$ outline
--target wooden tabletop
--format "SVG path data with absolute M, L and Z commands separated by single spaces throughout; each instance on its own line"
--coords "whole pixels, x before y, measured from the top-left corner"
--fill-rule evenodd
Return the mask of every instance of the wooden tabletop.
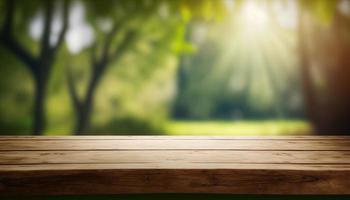
M 95 194 L 148 193 L 219 193 L 242 194 L 350 194 L 350 137 L 344 136 L 299 136 L 277 137 L 183 137 L 161 136 L 75 136 L 43 137 L 23 136 L 19 137 L 4 136 L 0 138 L 0 195 L 34 195 Z

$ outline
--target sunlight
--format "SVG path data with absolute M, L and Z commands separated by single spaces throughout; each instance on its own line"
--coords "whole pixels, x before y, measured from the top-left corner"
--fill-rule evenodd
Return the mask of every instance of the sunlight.
M 242 19 L 242 25 L 245 31 L 252 33 L 262 32 L 266 30 L 269 25 L 269 17 L 266 8 L 261 4 L 256 1 L 249 0 L 244 5 L 240 14 L 240 18 Z
M 218 76 L 226 76 L 227 78 L 218 88 L 226 87 L 230 94 L 229 101 L 240 101 L 239 97 L 244 96 L 245 101 L 249 102 L 251 107 L 259 112 L 269 112 L 273 113 L 277 116 L 282 116 L 287 108 L 279 106 L 283 103 L 290 105 L 295 104 L 295 110 L 299 109 L 300 101 L 294 98 L 289 98 L 286 100 L 283 92 L 284 88 L 289 88 L 290 83 L 285 80 L 295 76 L 294 70 L 297 65 L 297 58 L 292 56 L 296 45 L 296 33 L 295 29 L 297 20 L 297 4 L 291 0 L 287 1 L 283 4 L 275 1 L 268 3 L 266 1 L 252 0 L 247 0 L 242 4 L 238 13 L 231 16 L 228 23 L 224 25 L 214 35 L 213 30 L 208 29 L 207 37 L 212 37 L 212 40 L 216 40 L 221 37 L 223 41 L 231 41 L 222 43 L 223 52 L 214 64 L 216 66 L 214 72 Z M 294 87 L 288 94 L 289 97 L 296 96 L 300 96 L 298 88 Z M 233 117 L 237 107 L 232 108 L 230 116 Z M 243 109 L 243 118 L 246 118 L 249 112 Z

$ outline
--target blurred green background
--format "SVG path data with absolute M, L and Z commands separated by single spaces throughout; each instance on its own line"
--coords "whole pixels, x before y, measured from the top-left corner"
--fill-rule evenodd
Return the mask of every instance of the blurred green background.
M 294 135 L 317 134 L 350 134 L 350 61 L 349 57 L 350 39 L 350 1 L 345 0 L 133 0 L 0 0 L 0 135 L 33 135 L 112 134 L 222 135 Z

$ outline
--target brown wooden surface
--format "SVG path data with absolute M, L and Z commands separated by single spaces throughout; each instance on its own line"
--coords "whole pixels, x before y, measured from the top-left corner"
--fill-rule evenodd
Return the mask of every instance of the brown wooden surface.
M 4 195 L 19 194 L 54 194 L 58 195 L 67 194 L 109 194 L 132 193 L 220 193 L 243 194 L 350 194 L 350 137 L 344 136 L 304 136 L 272 137 L 177 137 L 169 136 L 77 136 L 43 137 L 23 136 L 19 137 L 3 136 L 0 139 L 0 194 Z

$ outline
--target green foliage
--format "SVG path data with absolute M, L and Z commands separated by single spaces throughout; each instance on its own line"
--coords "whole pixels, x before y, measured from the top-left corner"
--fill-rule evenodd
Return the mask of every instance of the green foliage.
M 178 76 L 179 84 L 179 89 L 173 112 L 174 117 L 181 119 L 201 120 L 206 119 L 243 119 L 297 117 L 303 117 L 299 80 L 297 68 L 298 64 L 294 50 L 297 44 L 296 35 L 294 31 L 287 31 L 278 27 L 270 27 L 267 23 L 264 30 L 255 29 L 235 22 L 245 17 L 233 13 L 221 23 L 194 23 L 190 26 L 192 42 L 197 44 L 197 50 L 195 54 L 183 56 Z M 199 41 L 195 41 L 196 37 L 203 38 Z M 195 36 L 201 31 L 202 36 Z
M 335 12 L 337 8 L 337 6 L 339 2 L 338 0 L 311 0 L 313 1 L 307 0 L 300 0 L 302 7 L 310 12 L 321 22 L 325 24 L 329 24 L 332 22 L 334 15 Z
M 111 119 L 111 120 L 97 126 L 93 127 L 91 131 L 92 133 L 107 134 L 113 133 L 114 134 L 124 134 L 139 135 L 152 134 L 159 135 L 163 133 L 164 133 L 163 127 L 159 125 L 150 123 L 149 120 L 139 119 L 136 117 L 123 117 L 125 118 L 117 119 Z
M 29 133 L 31 118 L 31 105 L 32 101 L 31 94 L 33 90 L 32 85 L 32 80 L 29 74 L 18 60 L 2 48 L 0 48 L 0 59 L 3 63 L 0 68 L 0 134 L 27 134 Z
M 233 9 L 225 5 L 225 0 L 80 0 L 71 3 L 81 2 L 85 10 L 86 23 L 93 29 L 95 37 L 94 44 L 73 55 L 66 46 L 58 56 L 50 78 L 47 103 L 49 127 L 47 134 L 56 134 L 64 132 L 70 132 L 74 123 L 75 111 L 71 104 L 67 89 L 66 70 L 71 67 L 80 97 L 85 94 L 88 80 L 91 76 L 91 52 L 93 48 L 98 48 L 98 55 L 101 55 L 104 47 L 104 40 L 110 30 L 102 30 L 100 22 L 108 22 L 121 25 L 110 44 L 113 50 L 118 47 L 130 30 L 138 34 L 134 44 L 127 47 L 120 58 L 112 61 L 98 88 L 91 129 L 96 132 L 135 133 L 149 132 L 158 133 L 165 129 L 162 125 L 168 119 L 176 88 L 175 82 L 178 66 L 184 65 L 185 89 L 179 92 L 179 101 L 183 106 L 184 113 L 192 118 L 206 119 L 211 117 L 230 118 L 238 113 L 232 112 L 236 109 L 246 112 L 251 117 L 263 117 L 280 116 L 280 112 L 275 110 L 274 105 L 281 105 L 281 110 L 293 117 L 301 117 L 300 104 L 291 109 L 287 108 L 293 96 L 300 97 L 295 58 L 292 58 L 295 41 L 294 35 L 286 31 L 277 36 L 269 34 L 271 40 L 268 47 L 254 46 L 255 50 L 247 49 L 251 44 L 242 42 L 239 38 L 245 35 L 239 32 L 239 28 L 229 29 L 227 23 L 236 24 L 240 10 L 245 4 L 245 0 L 236 0 Z M 8 132 L 27 133 L 31 122 L 30 113 L 32 109 L 33 93 L 33 81 L 28 72 L 19 61 L 3 49 L 0 49 L 0 59 L 2 63 L 0 69 L 0 132 Z M 14 35 L 37 56 L 39 43 L 29 36 L 28 28 L 34 17 L 43 11 L 43 0 L 16 0 L 18 11 L 15 17 Z M 332 23 L 338 0 L 300 0 L 300 5 L 324 24 Z M 193 41 L 191 28 L 199 24 L 206 25 L 208 36 L 202 44 Z M 263 49 L 266 57 L 272 58 L 273 64 L 260 60 L 256 62 L 246 56 L 257 53 L 256 49 Z M 277 84 L 270 83 L 264 75 L 268 73 L 262 68 L 266 65 L 271 66 Z M 284 92 L 281 96 L 266 91 L 272 85 L 276 85 Z M 5 1 L 0 0 L 0 24 L 3 24 Z M 253 39 L 261 37 L 263 33 L 256 32 Z M 287 46 L 277 44 L 279 39 Z M 58 6 L 61 1 L 54 1 Z M 232 41 L 229 46 L 227 41 Z
M 194 19 L 200 19 L 208 21 L 209 20 L 219 20 L 221 19 L 228 14 L 228 12 L 227 8 L 224 4 L 224 1 L 218 0 L 199 0 L 201 1 L 195 0 L 179 0 L 179 10 L 183 19 L 187 21 Z
M 41 0 L 33 0 L 29 1 L 25 0 L 15 0 L 16 5 L 16 9 L 18 9 L 18 12 L 16 13 L 15 20 L 15 28 L 20 31 L 24 31 L 22 33 L 26 32 L 28 24 L 30 23 L 30 21 L 32 18 L 39 10 L 42 11 L 43 7 L 43 1 Z M 5 2 L 4 0 L 1 1 Z

